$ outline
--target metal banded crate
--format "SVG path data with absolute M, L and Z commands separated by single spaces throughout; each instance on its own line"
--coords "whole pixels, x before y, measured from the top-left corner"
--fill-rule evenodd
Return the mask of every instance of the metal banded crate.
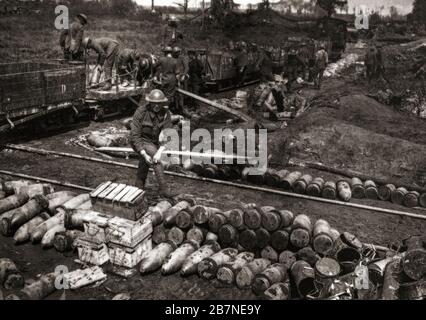
M 109 181 L 102 184 L 90 194 L 93 210 L 107 214 L 120 217 L 131 220 L 136 221 L 145 215 L 148 208 L 148 204 L 145 195 L 145 191 L 136 187 L 130 186 L 124 184 L 114 183 Z

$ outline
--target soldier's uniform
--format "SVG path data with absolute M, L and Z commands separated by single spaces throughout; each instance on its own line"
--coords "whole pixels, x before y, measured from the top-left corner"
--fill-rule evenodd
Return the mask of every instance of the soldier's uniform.
M 132 73 L 138 66 L 140 56 L 137 50 L 131 49 L 122 49 L 118 54 L 116 64 L 118 73 L 122 82 L 126 80 L 130 81 L 135 74 L 133 73 L 132 75 Z
M 259 56 L 259 58 L 257 62 L 257 66 L 259 69 L 260 74 L 260 78 L 262 82 L 274 81 L 273 72 L 273 65 L 272 60 L 270 56 L 270 52 L 266 52 L 266 50 L 262 50 Z
M 248 63 L 248 57 L 247 53 L 244 49 L 240 49 L 236 57 L 237 77 L 237 85 L 241 85 L 244 84 L 247 69 Z
M 203 73 L 204 71 L 204 67 L 202 63 L 197 57 L 194 53 L 194 58 L 189 61 L 188 66 L 188 73 L 189 77 L 188 86 L 189 91 L 193 92 L 195 94 L 199 95 L 200 93 L 201 86 Z
M 291 50 L 288 56 L 287 61 L 287 70 L 288 80 L 289 80 L 288 84 L 289 90 L 294 80 L 295 82 L 298 77 L 298 72 L 300 67 L 301 67 L 305 68 L 306 66 L 304 61 L 303 61 L 295 50 Z
M 140 85 L 141 85 L 146 81 L 150 79 L 155 75 L 156 71 L 159 66 L 159 60 L 152 55 L 150 54 L 141 54 L 138 63 L 139 63 L 138 67 L 137 80 Z
M 176 91 L 177 81 L 176 77 L 178 73 L 178 67 L 176 59 L 170 56 L 166 56 L 159 59 L 159 66 L 156 72 L 156 77 L 160 80 L 161 84 L 161 89 L 164 93 L 169 101 L 170 106 L 175 106 L 175 97 Z
M 166 109 L 158 113 L 150 109 L 150 102 L 138 108 L 135 112 L 131 126 L 131 145 L 135 152 L 140 155 L 143 149 L 152 159 L 154 157 L 162 143 L 160 140 L 160 133 L 166 129 L 172 128 L 172 123 L 170 111 Z M 143 157 L 140 160 L 135 183 L 135 186 L 144 189 L 150 166 Z M 160 193 L 167 192 L 166 182 L 166 178 L 164 174 L 163 166 L 160 162 L 152 164 L 155 175 L 160 188 Z
M 87 23 L 87 19 L 85 15 L 80 14 L 71 24 L 68 29 L 62 31 L 60 35 L 60 45 L 64 53 L 64 58 L 68 60 L 78 60 L 83 61 L 83 56 L 82 43 L 84 35 L 85 28 Z
M 320 88 L 322 83 L 324 72 L 328 64 L 328 55 L 324 48 L 321 48 L 316 54 L 315 63 L 316 75 L 315 79 L 317 87 L 318 88 Z

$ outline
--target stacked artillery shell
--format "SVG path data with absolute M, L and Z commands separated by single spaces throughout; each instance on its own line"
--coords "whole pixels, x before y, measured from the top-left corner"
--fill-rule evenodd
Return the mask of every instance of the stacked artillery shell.
M 376 261 L 373 262 L 368 265 L 368 268 L 369 278 L 374 285 L 382 284 L 384 276 L 386 267 L 393 259 L 393 257 L 388 257 L 388 258 Z
M 366 197 L 366 191 L 364 187 L 364 185 L 360 179 L 356 177 L 353 177 L 351 181 L 351 185 L 353 198 L 360 199 L 362 199 Z
M 275 208 L 271 206 L 265 206 L 260 209 L 262 213 L 261 220 L 261 224 L 263 228 L 270 232 L 273 232 L 277 230 L 282 227 L 283 221 L 286 217 L 282 218 L 282 213 Z M 285 213 L 283 213 L 284 217 Z M 286 222 L 283 223 L 286 224 Z
M 262 258 L 270 260 L 272 262 L 278 262 L 279 255 L 276 251 L 275 249 L 270 246 L 266 246 L 261 252 L 261 256 Z
M 165 242 L 168 238 L 168 231 L 164 226 L 163 224 L 157 226 L 153 229 L 152 240 L 154 244 L 159 244 Z
M 244 210 L 244 224 L 250 229 L 255 230 L 261 227 L 262 223 L 262 212 L 256 208 L 248 208 Z
M 239 234 L 239 243 L 245 250 L 252 251 L 257 248 L 257 240 L 256 231 L 248 229 L 243 231 Z
M 54 192 L 54 188 L 49 184 L 29 184 L 31 185 L 15 187 L 14 189 L 14 193 L 17 194 L 23 193 L 28 195 L 29 199 L 37 195 L 46 195 L 50 194 Z
M 263 271 L 257 275 L 256 275 L 254 280 L 252 284 L 252 288 L 253 292 L 257 295 L 261 295 L 262 294 L 275 283 L 285 282 L 288 278 L 288 270 L 285 265 L 277 263 L 268 267 Z
M 254 168 L 246 167 L 242 172 L 242 179 L 257 185 L 260 185 L 265 184 L 265 172 L 252 172 L 257 170 Z
M 265 184 L 271 187 L 278 187 L 280 184 L 281 177 L 278 175 L 278 171 L 274 169 L 268 168 L 264 176 Z
M 236 276 L 241 269 L 247 264 L 254 260 L 254 254 L 249 252 L 242 252 L 236 256 L 235 260 L 231 262 L 226 264 L 219 268 L 217 274 L 217 278 L 220 282 L 228 285 L 232 285 L 235 281 Z
M 176 249 L 176 245 L 171 242 L 163 242 L 144 255 L 140 264 L 140 273 L 145 274 L 153 272 L 161 268 L 168 256 Z
M 31 240 L 33 244 L 35 243 L 39 243 L 43 238 L 48 231 L 56 226 L 61 225 L 59 226 L 64 226 L 64 222 L 65 214 L 63 213 L 59 213 L 45 221 L 41 224 L 35 228 L 31 234 Z M 58 228 L 54 229 L 58 231 Z
M 75 197 L 77 195 L 73 192 L 65 191 L 62 191 L 54 193 L 48 195 L 47 198 L 49 202 L 48 208 L 47 211 L 52 215 L 56 214 L 56 209 L 60 206 L 64 204 Z
M 340 199 L 346 202 L 348 202 L 350 201 L 352 197 L 352 193 L 351 188 L 348 182 L 343 180 L 337 183 L 337 188 L 338 194 Z
M 33 184 L 35 184 L 27 180 L 17 180 L 13 181 L 6 181 L 1 183 L 1 189 L 6 195 L 10 195 L 14 194 L 16 189 L 19 188 Z
M 364 182 L 365 193 L 365 197 L 368 199 L 372 199 L 374 200 L 378 199 L 378 189 L 374 181 L 370 180 L 368 180 Z
M 426 193 L 423 193 L 419 198 L 419 203 L 421 206 L 426 208 Z
M 217 165 L 213 164 L 206 164 L 203 169 L 203 176 L 207 177 L 208 178 L 214 178 L 218 177 L 219 173 L 219 168 Z
M 282 282 L 276 283 L 274 284 L 263 293 L 262 298 L 262 299 L 267 300 L 277 300 L 275 301 L 287 300 L 290 296 L 291 292 L 290 287 L 290 283 L 288 279 L 286 282 Z
M 23 287 L 24 283 L 24 279 L 14 262 L 10 259 L 6 258 L 0 258 L 0 286 L 3 286 L 7 290 L 15 289 L 19 289 Z
M 293 263 L 297 261 L 297 257 L 296 254 L 291 251 L 285 250 L 287 251 L 283 251 L 279 256 L 279 263 L 283 264 L 284 265 L 290 270 L 290 269 L 293 264 Z
M 238 253 L 238 250 L 233 248 L 228 248 L 220 251 L 216 253 L 210 257 L 201 261 L 198 265 L 198 272 L 201 277 L 209 280 L 215 278 L 217 274 L 218 269 L 225 264 L 230 262 L 234 260 Z
M 412 280 L 417 281 L 425 277 L 426 273 L 426 263 L 425 265 L 426 257 L 426 252 L 423 241 L 422 237 L 416 236 L 405 240 L 405 244 L 407 248 L 407 251 L 403 260 L 403 269 L 405 274 Z
M 230 211 L 229 218 L 229 224 L 230 224 L 235 228 L 240 231 L 245 229 L 244 220 L 244 212 L 242 209 L 238 208 Z
M 286 177 L 289 173 L 289 171 L 287 170 L 281 170 L 276 172 L 276 175 L 278 178 L 279 179 L 277 187 L 282 187 L 282 182 Z
M 192 205 L 187 201 L 181 201 L 174 206 L 167 210 L 163 215 L 163 222 L 165 226 L 173 226 L 175 223 L 175 219 L 179 212 L 180 212 L 187 209 Z
M 228 224 L 225 225 L 224 225 L 219 229 L 218 236 L 219 243 L 220 243 L 222 247 L 235 247 L 238 242 L 238 238 L 239 234 L 237 229 L 232 226 Z
M 33 230 L 39 225 L 51 217 L 47 213 L 43 212 L 37 216 L 32 219 L 20 227 L 15 233 L 13 239 L 14 237 L 15 244 L 20 244 L 30 240 L 30 235 Z
M 17 195 L 12 195 L 3 199 L 0 200 L 0 218 L 1 218 L 3 214 L 19 207 L 25 204 L 29 199 L 28 195 L 26 194 L 15 194 Z
M 5 198 L 6 197 L 6 193 L 5 192 L 0 190 L 0 200 Z
M 184 243 L 169 255 L 163 265 L 161 271 L 163 275 L 167 275 L 175 273 L 179 271 L 182 267 L 188 257 L 197 250 L 199 249 L 199 244 L 194 241 L 188 241 Z
M 271 234 L 270 242 L 272 247 L 273 248 L 278 252 L 282 252 L 288 248 L 290 235 L 290 230 L 286 229 L 288 230 L 278 230 Z
M 396 204 L 402 205 L 405 197 L 408 193 L 407 189 L 403 187 L 401 187 L 391 192 L 391 201 Z
M 188 231 L 193 225 L 194 221 L 192 211 L 191 213 L 190 209 L 186 209 L 181 211 L 177 214 L 177 215 L 175 219 L 176 226 L 182 230 L 184 231 Z
M 262 249 L 267 246 L 270 242 L 271 236 L 269 232 L 265 229 L 264 228 L 260 228 L 255 231 L 256 235 L 256 241 L 257 247 L 258 249 Z
M 325 183 L 324 179 L 320 177 L 318 177 L 309 183 L 309 184 L 306 189 L 306 193 L 311 196 L 318 197 L 320 197 Z
M 164 213 L 172 207 L 171 203 L 168 201 L 162 201 L 157 204 L 153 207 L 149 208 L 147 215 L 148 215 L 151 220 L 153 227 L 155 227 L 163 222 L 163 219 Z
M 313 268 L 305 261 L 296 261 L 292 266 L 290 271 L 298 292 L 301 297 L 305 297 L 310 294 L 316 290 L 315 281 L 315 272 Z
M 328 199 L 332 200 L 336 199 L 337 195 L 337 190 L 336 192 L 337 187 L 335 182 L 331 181 L 328 181 L 324 183 L 324 186 L 322 192 L 322 197 Z
M 65 227 L 64 227 L 63 223 L 61 224 L 57 224 L 48 230 L 47 231 L 43 236 L 41 243 L 42 248 L 47 249 L 52 248 L 53 246 L 55 236 L 57 233 L 61 233 L 66 231 Z
M 407 207 L 412 208 L 418 206 L 420 194 L 416 191 L 411 191 L 407 193 L 404 198 L 404 205 Z
M 282 188 L 289 191 L 290 190 L 292 190 L 293 186 L 293 185 L 298 179 L 302 177 L 302 173 L 297 171 L 295 172 L 290 173 L 283 179 L 282 179 L 280 183 Z
M 182 267 L 180 272 L 182 276 L 188 276 L 198 273 L 198 265 L 201 261 L 210 257 L 216 253 L 220 250 L 220 245 L 214 241 L 208 242 L 193 253 L 186 259 Z
M 300 249 L 308 246 L 310 242 L 311 238 L 312 230 L 312 225 L 311 221 L 309 217 L 303 214 L 302 214 L 295 217 L 292 227 L 292 230 L 290 236 L 290 242 L 295 248 Z
M 75 240 L 83 235 L 83 232 L 78 230 L 66 230 L 68 231 L 58 233 L 54 236 L 53 245 L 55 249 L 59 252 L 65 252 L 75 250 L 74 243 Z
M 384 300 L 399 300 L 400 298 L 401 285 L 400 282 L 401 276 L 403 272 L 402 263 L 402 256 L 396 256 L 387 265 L 384 272 L 383 279 L 383 283 L 381 299 Z
M 228 210 L 227 212 L 219 213 L 214 213 L 209 216 L 208 223 L 209 229 L 211 232 L 218 233 L 219 229 L 228 222 L 230 213 Z
M 167 233 L 167 238 L 168 240 L 173 242 L 178 246 L 182 244 L 185 240 L 186 236 L 185 232 L 181 229 L 177 227 L 172 227 Z
M 395 185 L 391 184 L 389 184 L 385 185 L 379 186 L 378 191 L 378 195 L 379 199 L 384 201 L 388 201 L 391 199 L 391 195 L 396 189 Z
M 341 269 L 339 264 L 336 260 L 326 257 L 317 261 L 315 265 L 315 281 L 320 285 L 325 286 L 329 284 L 340 275 Z
M 304 175 L 298 179 L 297 180 L 293 185 L 293 190 L 297 193 L 301 194 L 305 194 L 308 186 L 313 180 L 313 178 L 311 175 L 307 174 L 305 175 Z
M 362 243 L 353 235 L 345 231 L 340 237 L 335 240 L 332 249 L 329 253 L 329 255 L 338 261 L 341 266 L 344 273 L 349 273 L 354 271 L 356 264 L 360 261 L 361 257 L 360 251 L 362 247 Z
M 188 240 L 192 240 L 197 242 L 200 244 L 204 242 L 207 236 L 208 232 L 206 229 L 195 226 L 194 227 L 190 229 L 186 235 L 186 239 Z
M 237 273 L 236 278 L 236 284 L 238 288 L 243 289 L 248 288 L 251 286 L 256 275 L 260 274 L 263 271 L 268 267 L 270 266 L 271 262 L 270 260 L 261 258 L 262 259 L 256 259 L 252 261 L 247 264 Z
M 26 300 L 41 300 L 56 291 L 55 282 L 58 276 L 58 273 L 51 273 L 44 275 L 38 280 L 24 287 L 18 294 L 19 298 Z
M 301 249 L 297 252 L 297 256 L 298 260 L 306 261 L 310 266 L 315 266 L 316 262 L 320 259 L 320 256 L 310 247 L 306 247 Z
M 40 195 L 41 196 L 36 196 L 20 207 L 13 210 L 9 211 L 1 216 L 0 225 L 0 232 L 5 236 L 10 236 L 21 226 L 33 218 L 47 208 L 48 202 L 45 197 Z
M 65 214 L 66 218 L 65 220 L 69 219 L 68 218 L 68 212 L 72 210 L 74 210 L 78 208 L 84 204 L 88 202 L 90 202 L 90 195 L 88 194 L 80 194 L 80 195 L 73 197 L 65 202 L 64 203 L 62 198 L 61 201 L 57 201 L 62 203 L 54 207 L 54 212 L 58 213 L 62 212 Z M 49 210 L 51 210 L 51 204 L 49 200 Z M 62 197 L 58 197 L 56 198 L 60 198 Z
M 221 209 L 215 208 L 202 206 L 198 205 L 199 206 L 196 206 L 191 209 L 193 213 L 195 223 L 199 225 L 203 225 L 208 223 L 210 215 L 222 213 Z
M 313 247 L 316 252 L 323 255 L 327 254 L 333 247 L 334 237 L 331 230 L 332 230 L 328 222 L 321 219 L 316 221 L 313 231 Z

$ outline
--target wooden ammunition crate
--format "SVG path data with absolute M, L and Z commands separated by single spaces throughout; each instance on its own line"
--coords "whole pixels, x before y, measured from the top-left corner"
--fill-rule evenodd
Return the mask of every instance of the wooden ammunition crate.
M 100 244 L 91 242 L 80 238 L 75 241 L 77 248 L 79 260 L 86 263 L 100 266 L 110 261 L 109 253 L 108 249 L 105 243 Z
M 94 210 L 107 214 L 124 218 L 130 220 L 136 221 L 143 217 L 147 211 L 148 205 L 145 195 L 145 191 L 135 187 L 123 184 L 113 183 L 110 181 L 102 184 L 90 194 Z
M 107 242 L 131 248 L 135 247 L 144 239 L 151 236 L 153 231 L 152 223 L 149 219 L 143 218 L 138 221 L 133 221 L 119 217 L 114 217 L 108 221 L 108 226 L 106 232 L 106 238 Z
M 85 240 L 95 243 L 99 244 L 107 242 L 107 233 L 108 221 L 113 217 L 99 213 L 96 215 L 91 215 L 89 219 L 84 219 L 83 223 L 84 225 L 84 233 L 82 237 Z
M 134 268 L 138 264 L 139 264 L 143 257 L 146 253 L 152 250 L 152 242 L 151 237 L 145 239 L 133 248 L 123 247 L 125 246 L 118 245 L 111 243 L 108 244 L 109 254 L 110 260 L 113 265 L 130 268 Z

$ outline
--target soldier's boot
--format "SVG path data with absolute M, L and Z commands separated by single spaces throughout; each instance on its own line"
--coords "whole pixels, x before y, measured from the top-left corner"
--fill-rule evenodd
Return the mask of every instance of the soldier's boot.
M 170 189 L 167 184 L 162 164 L 157 164 L 153 166 L 153 167 L 159 187 L 159 195 L 166 198 L 173 198 L 178 195 L 178 193 L 174 193 L 170 191 Z

